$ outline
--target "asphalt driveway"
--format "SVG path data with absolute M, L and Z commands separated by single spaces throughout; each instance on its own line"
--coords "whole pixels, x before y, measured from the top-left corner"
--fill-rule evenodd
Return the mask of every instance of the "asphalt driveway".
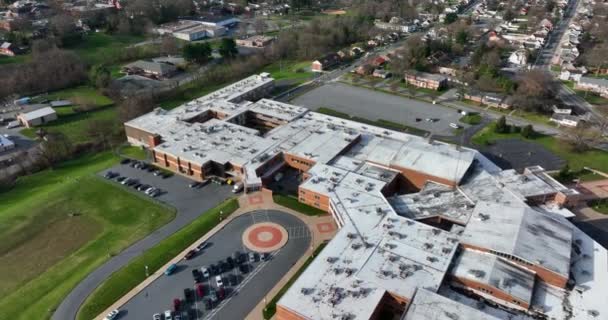
M 57 308 L 51 319 L 58 320 L 70 320 L 75 319 L 77 312 L 84 301 L 107 277 L 147 250 L 188 224 L 203 213 L 212 208 L 231 196 L 230 186 L 221 186 L 211 183 L 200 189 L 188 189 L 189 179 L 177 175 L 164 179 L 156 177 L 149 172 L 140 170 L 124 165 L 117 165 L 109 170 L 131 177 L 138 178 L 141 182 L 158 187 L 167 192 L 156 199 L 178 209 L 175 219 L 129 247 L 100 266 L 76 286 Z M 139 192 L 132 189 L 129 192 Z

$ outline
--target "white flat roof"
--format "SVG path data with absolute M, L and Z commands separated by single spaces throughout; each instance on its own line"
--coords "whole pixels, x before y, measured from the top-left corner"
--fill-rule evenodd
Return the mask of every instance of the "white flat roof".
M 20 114 L 20 118 L 21 117 L 27 121 L 29 121 L 51 115 L 56 113 L 54 109 L 50 107 L 46 107 L 39 109 L 29 112 Z
M 408 310 L 403 320 L 499 320 L 500 318 L 495 317 L 463 304 L 425 289 L 418 289 L 414 299 L 408 308 Z

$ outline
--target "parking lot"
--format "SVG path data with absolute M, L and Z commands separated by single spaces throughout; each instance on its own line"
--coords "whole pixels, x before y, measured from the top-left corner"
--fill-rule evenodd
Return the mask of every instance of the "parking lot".
M 190 188 L 189 186 L 193 181 L 189 179 L 178 175 L 173 175 L 170 177 L 155 176 L 152 171 L 138 169 L 133 167 L 129 164 L 119 164 L 99 174 L 103 176 L 108 171 L 116 173 L 120 176 L 135 179 L 138 183 L 147 185 L 161 189 L 161 194 L 154 198 L 175 208 L 180 212 L 192 212 L 201 213 L 201 201 L 208 199 L 214 203 L 218 203 L 231 196 L 230 189 L 233 187 L 226 185 L 218 185 L 213 183 L 209 183 L 200 188 Z M 134 192 L 138 192 L 144 195 L 144 192 L 135 190 L 134 188 L 125 186 Z M 113 181 L 119 183 L 114 177 Z
M 264 299 L 266 294 L 310 247 L 311 239 L 310 231 L 302 221 L 289 214 L 272 210 L 250 212 L 238 217 L 229 223 L 221 230 L 206 241 L 207 247 L 197 253 L 189 260 L 180 260 L 174 273 L 170 275 L 162 275 L 132 299 L 120 308 L 120 319 L 152 319 L 153 314 L 163 314 L 167 310 L 171 310 L 175 320 L 174 300 L 178 299 L 180 304 L 179 313 L 182 319 L 244 319 L 257 304 Z M 284 228 L 288 235 L 287 242 L 281 248 L 269 253 L 263 262 L 260 253 L 256 255 L 255 262 L 250 262 L 249 251 L 242 241 L 242 235 L 249 227 L 266 222 L 272 222 Z M 203 268 L 212 269 L 212 265 L 219 267 L 224 264 L 224 271 L 216 273 L 211 272 L 210 276 L 196 284 L 192 271 Z M 240 263 L 248 267 L 245 273 L 237 264 L 232 268 L 227 267 L 226 259 L 233 256 L 237 251 L 245 255 L 247 261 Z M 215 279 L 219 275 L 224 283 L 218 287 Z M 185 288 L 189 293 L 189 300 L 185 296 Z M 273 297 L 265 297 L 269 300 Z
M 372 120 L 383 119 L 428 131 L 436 135 L 449 136 L 454 135 L 454 129 L 450 127 L 450 123 L 464 125 L 458 122 L 461 116 L 455 109 L 398 96 L 336 82 L 326 84 L 310 91 L 292 100 L 290 102 L 314 110 L 320 107 L 327 107 L 338 111 Z M 434 122 L 426 121 L 426 119 L 439 119 Z M 416 121 L 417 117 L 421 121 Z

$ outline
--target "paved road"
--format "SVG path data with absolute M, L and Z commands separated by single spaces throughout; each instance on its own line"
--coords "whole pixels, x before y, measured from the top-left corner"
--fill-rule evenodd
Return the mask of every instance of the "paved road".
M 180 176 L 174 176 L 163 180 L 146 171 L 142 171 L 123 165 L 118 165 L 110 170 L 132 177 L 136 177 L 142 182 L 156 186 L 168 191 L 157 199 L 177 208 L 177 214 L 175 219 L 134 244 L 109 260 L 99 267 L 78 284 L 62 302 L 53 314 L 52 319 L 59 320 L 70 320 L 75 319 L 77 312 L 84 301 L 92 292 L 98 286 L 110 275 L 125 265 L 130 261 L 189 223 L 206 211 L 216 206 L 231 195 L 229 186 L 219 186 L 215 184 L 210 184 L 200 189 L 189 189 L 187 185 L 189 180 Z
M 295 98 L 292 103 L 314 110 L 320 107 L 326 107 L 352 115 L 374 120 L 383 119 L 422 129 L 442 136 L 454 136 L 453 129 L 449 127 L 449 123 L 457 123 L 461 116 L 456 110 L 443 106 L 410 99 L 386 93 L 335 82 L 321 86 Z M 436 122 L 426 122 L 427 118 L 441 119 Z M 423 119 L 416 123 L 416 118 Z
M 136 296 L 120 308 L 122 315 L 120 319 L 150 319 L 154 313 L 162 313 L 166 310 L 172 309 L 172 302 L 174 298 L 184 299 L 183 289 L 195 287 L 191 271 L 195 268 L 216 264 L 220 260 L 224 260 L 237 250 L 241 252 L 248 252 L 243 245 L 240 235 L 252 224 L 262 222 L 273 222 L 281 225 L 289 232 L 289 239 L 284 247 L 272 253 L 272 258 L 266 262 L 259 261 L 251 265 L 256 269 L 249 273 L 242 276 L 237 269 L 227 272 L 223 276 L 228 298 L 211 310 L 206 310 L 204 303 L 201 299 L 197 299 L 196 303 L 189 305 L 186 309 L 194 309 L 198 319 L 244 319 L 247 315 L 265 296 L 281 278 L 309 248 L 311 239 L 309 230 L 304 222 L 289 214 L 272 210 L 262 210 L 246 214 L 235 219 L 208 240 L 212 245 L 194 258 L 180 262 L 178 272 L 170 276 L 161 276 Z M 237 275 L 239 284 L 235 287 L 230 287 L 226 279 L 229 274 Z M 210 287 L 216 289 L 215 280 L 203 282 L 207 300 Z M 267 297 L 268 301 L 273 297 Z

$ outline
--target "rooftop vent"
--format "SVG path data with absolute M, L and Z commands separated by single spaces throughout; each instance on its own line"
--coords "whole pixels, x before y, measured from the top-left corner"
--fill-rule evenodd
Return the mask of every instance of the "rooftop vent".
M 476 277 L 477 278 L 481 278 L 485 276 L 485 271 L 477 269 L 471 269 L 470 271 L 469 269 L 469 274 L 470 274 Z
M 485 221 L 489 220 L 490 216 L 488 214 L 480 213 L 478 215 L 478 220 L 481 221 Z

